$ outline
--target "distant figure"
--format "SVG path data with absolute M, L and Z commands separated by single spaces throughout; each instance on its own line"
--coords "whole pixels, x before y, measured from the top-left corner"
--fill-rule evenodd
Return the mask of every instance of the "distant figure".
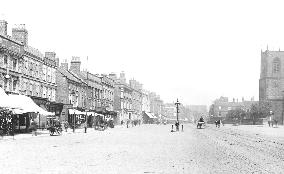
M 276 128 L 277 126 L 278 121 L 275 119 L 274 120 Z
M 199 120 L 199 122 L 204 122 L 204 118 L 201 116 Z
M 65 120 L 64 125 L 65 131 L 67 132 L 69 125 L 70 124 L 66 121 Z
M 122 119 L 121 121 L 121 125 L 125 124 L 124 123 Z
M 219 119 L 220 120 L 216 120 L 215 123 L 216 127 L 220 128 L 221 120 Z
M 176 131 L 179 131 L 179 124 L 178 120 L 175 124 L 176 127 Z
M 30 128 L 32 131 L 32 135 L 38 136 L 37 135 L 37 125 L 35 121 L 33 119 L 31 123 L 31 128 Z
M 86 120 L 83 124 L 84 128 L 85 131 L 83 132 L 87 133 L 87 122 Z

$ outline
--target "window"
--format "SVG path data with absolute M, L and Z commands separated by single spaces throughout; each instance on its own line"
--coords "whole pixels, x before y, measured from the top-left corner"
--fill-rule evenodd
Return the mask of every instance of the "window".
M 273 73 L 279 73 L 280 69 L 280 59 L 279 58 L 275 58 L 273 61 Z
M 16 91 L 17 87 L 17 80 L 14 80 L 13 83 L 13 91 Z
M 8 61 L 8 56 L 6 55 L 4 55 L 4 65 L 6 65 L 7 67 Z
M 13 59 L 13 70 L 16 70 L 17 66 L 17 59 Z
M 5 78 L 4 81 L 4 89 L 7 90 L 8 84 L 8 79 Z

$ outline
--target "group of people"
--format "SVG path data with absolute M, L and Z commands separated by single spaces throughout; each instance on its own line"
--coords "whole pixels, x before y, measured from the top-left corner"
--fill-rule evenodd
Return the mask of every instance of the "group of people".
M 1 110 L 0 113 L 0 136 L 7 135 L 13 135 L 14 133 L 13 116 L 11 111 L 7 110 Z
M 121 121 L 121 125 L 125 125 L 123 124 L 125 123 L 127 127 L 128 128 L 131 123 L 132 127 L 136 126 L 141 124 L 141 120 L 132 120 L 128 119 L 127 118 L 126 123 L 122 120 Z

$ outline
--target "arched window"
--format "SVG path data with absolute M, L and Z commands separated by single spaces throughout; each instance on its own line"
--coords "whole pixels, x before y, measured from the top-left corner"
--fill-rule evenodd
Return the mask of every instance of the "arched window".
M 275 58 L 273 61 L 273 73 L 279 73 L 280 71 L 280 59 L 279 58 Z

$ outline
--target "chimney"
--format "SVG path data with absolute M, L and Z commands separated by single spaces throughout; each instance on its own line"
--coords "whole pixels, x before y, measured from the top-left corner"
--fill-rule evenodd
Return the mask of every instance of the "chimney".
M 80 68 L 81 64 L 80 57 L 73 56 L 71 61 L 70 70 L 72 72 L 76 74 L 80 74 Z
M 61 68 L 67 71 L 68 71 L 68 64 L 67 59 L 64 59 L 62 63 L 61 64 Z
M 244 102 L 244 97 L 242 97 L 242 102 Z
M 8 25 L 7 21 L 3 20 L 0 20 L 0 34 L 4 36 L 7 36 L 7 23 Z
M 235 98 L 233 98 L 233 102 L 235 102 Z
M 120 78 L 119 78 L 121 83 L 126 83 L 126 80 L 124 71 L 123 70 L 120 74 Z
M 57 68 L 59 65 L 59 58 L 57 58 L 55 59 L 56 65 Z
M 56 54 L 55 52 L 45 52 L 45 57 L 52 60 L 55 60 Z
M 28 32 L 25 27 L 25 24 L 22 24 L 18 25 L 16 27 L 12 28 L 12 38 L 16 40 L 17 41 L 21 42 L 24 46 L 27 46 L 28 44 Z
M 117 78 L 116 74 L 112 72 L 112 73 L 109 74 L 109 77 L 114 80 L 118 79 Z

